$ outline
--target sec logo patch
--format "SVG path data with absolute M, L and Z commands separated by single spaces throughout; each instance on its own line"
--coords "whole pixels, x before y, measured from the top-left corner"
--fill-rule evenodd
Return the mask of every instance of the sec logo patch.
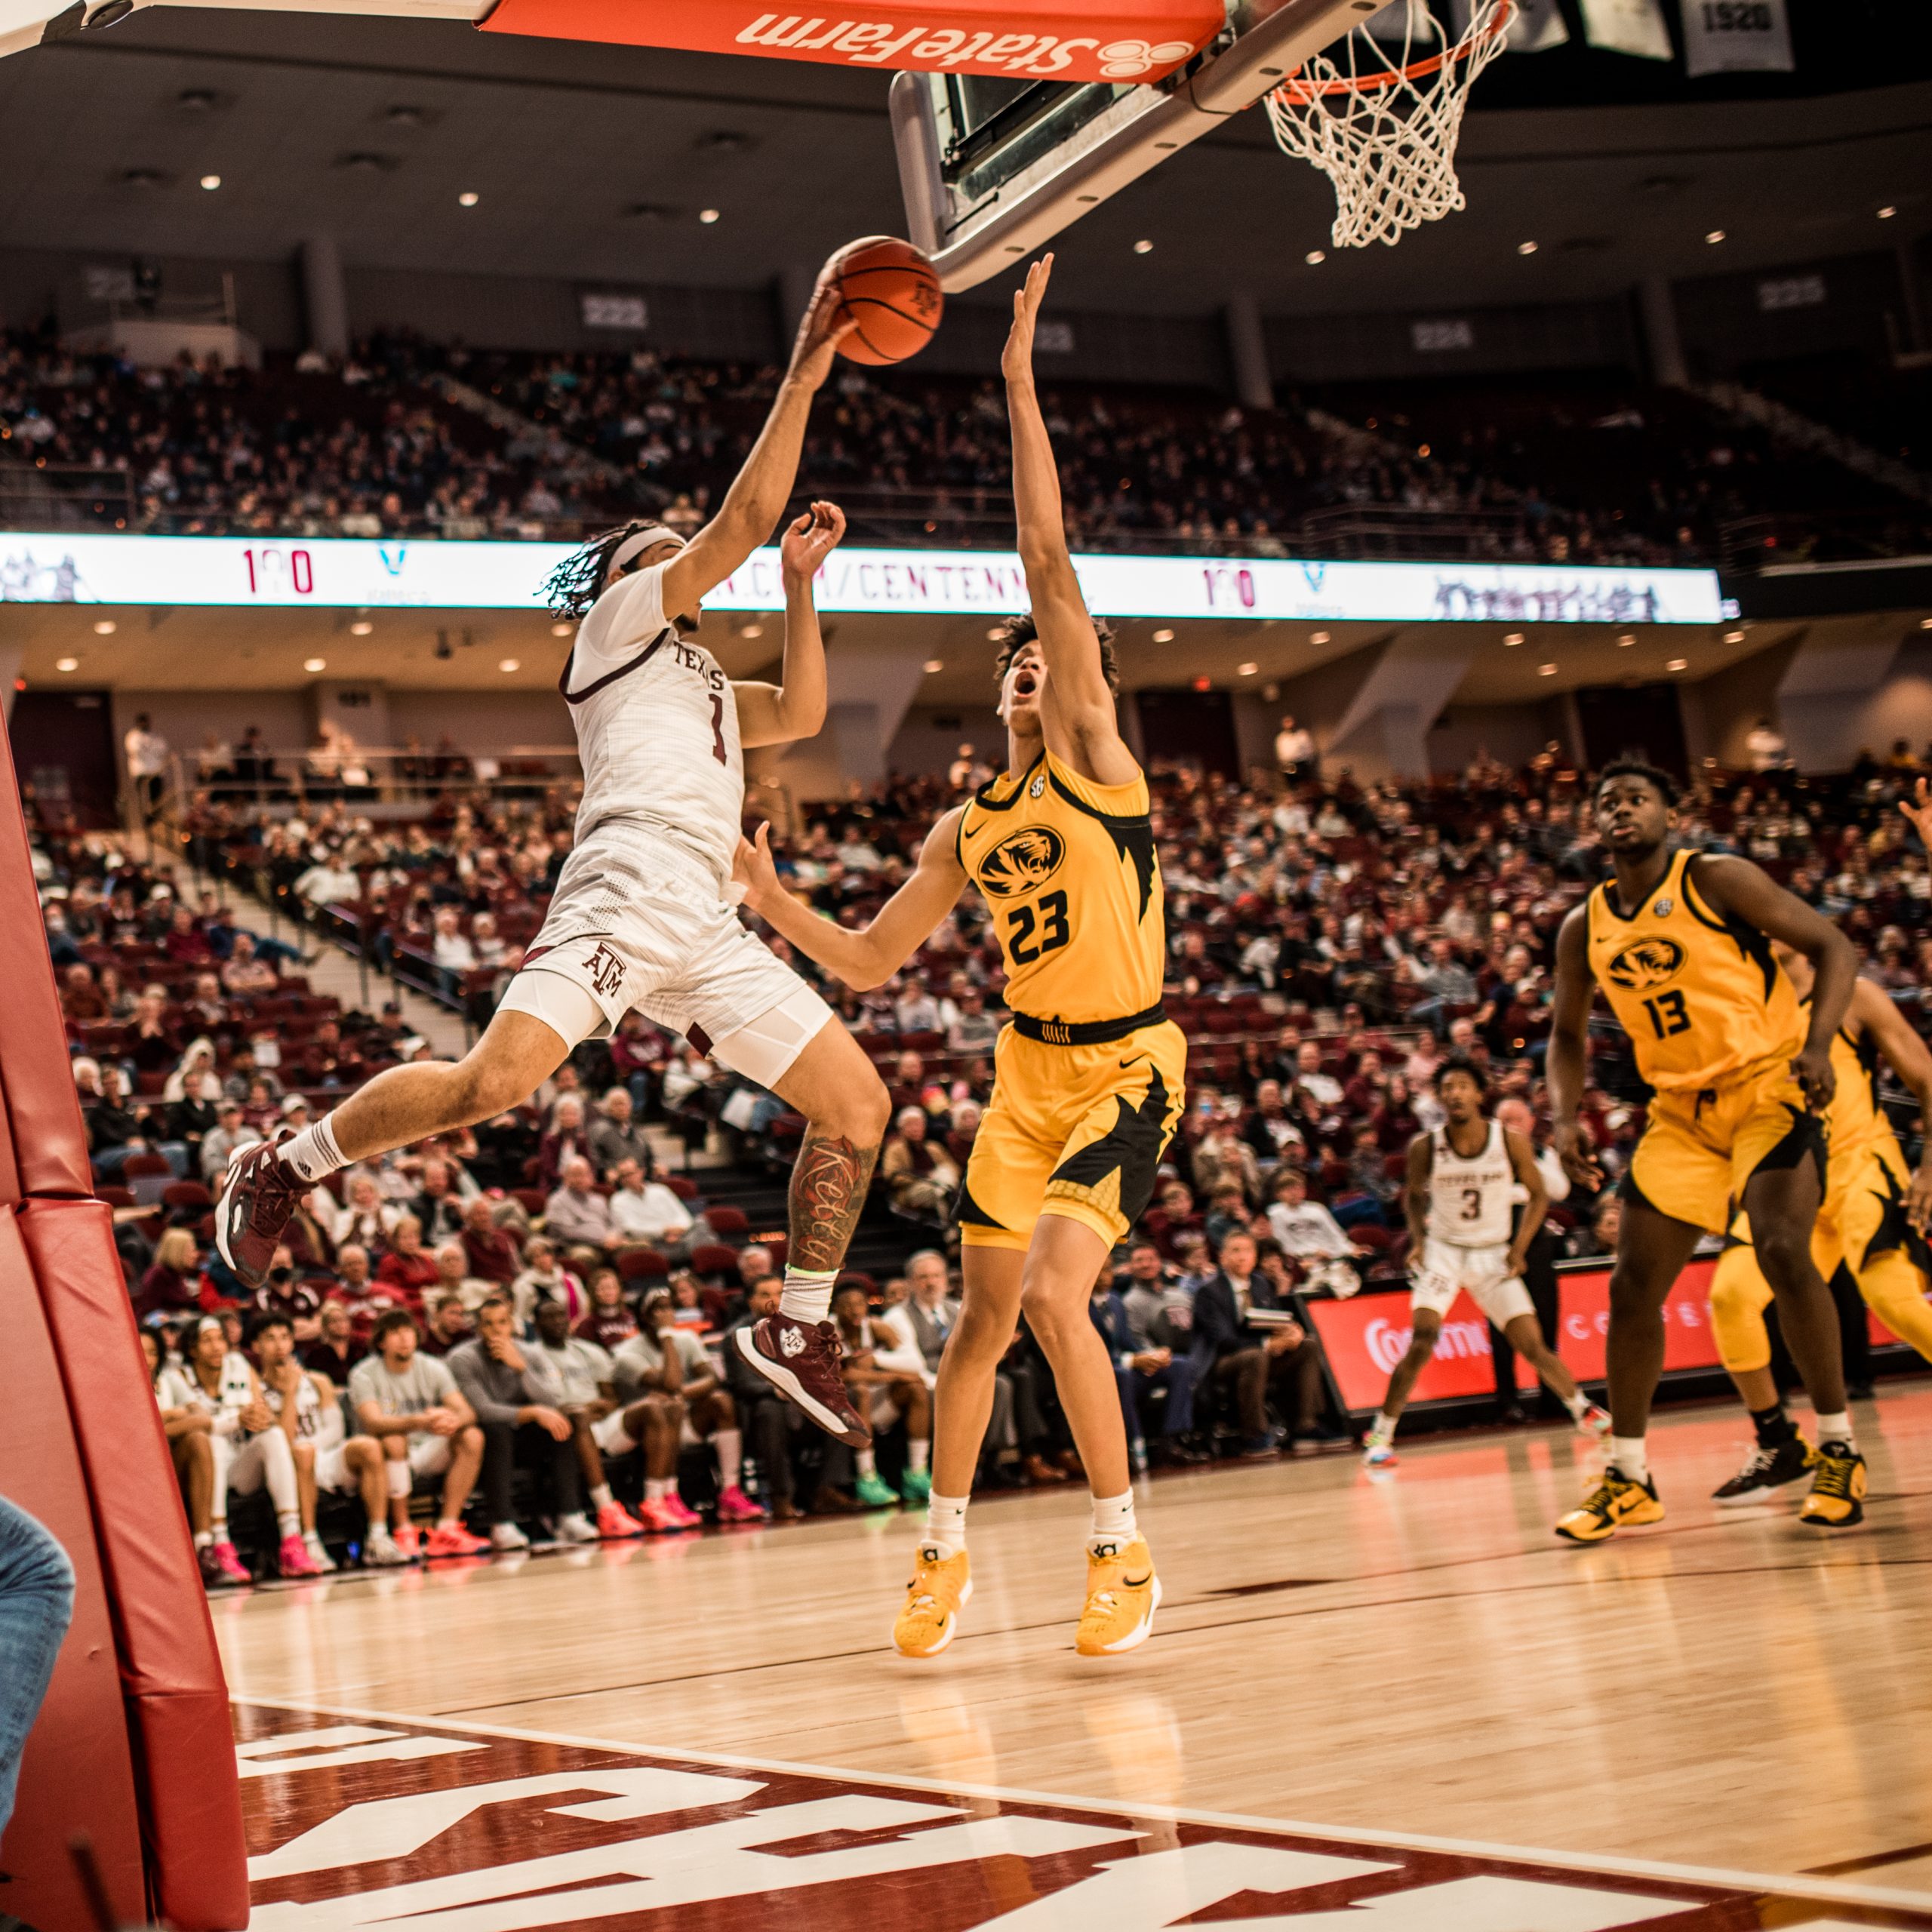
M 981 861 L 977 881 L 983 891 L 993 897 L 1004 898 L 1030 892 L 1051 878 L 1065 862 L 1066 842 L 1059 833 L 1048 826 L 1032 826 L 1014 832 L 992 848 Z
M 1672 939 L 1652 935 L 1632 943 L 1614 955 L 1607 968 L 1608 978 L 1620 988 L 1636 992 L 1659 986 L 1674 977 L 1683 966 L 1686 957 L 1683 947 Z

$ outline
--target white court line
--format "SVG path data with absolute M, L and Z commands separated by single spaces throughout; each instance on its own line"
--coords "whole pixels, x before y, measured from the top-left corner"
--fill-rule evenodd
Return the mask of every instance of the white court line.
M 1675 1882 L 1728 1891 L 1779 1896 L 1932 1915 L 1932 1894 L 1854 1884 L 1804 1874 L 1774 1875 L 1645 1860 L 1534 1849 L 1457 1838 L 1334 1826 L 1149 1803 L 1085 1798 L 1054 1793 L 703 1751 L 675 1745 L 641 1745 L 596 1737 L 230 1693 L 232 1703 L 361 1721 L 472 1732 L 481 1735 L 698 1763 L 720 1767 L 804 1776 L 839 1782 L 1094 1812 L 1112 1817 L 1137 1817 L 1289 1835 L 1364 1846 L 1484 1858 L 1583 1873 Z

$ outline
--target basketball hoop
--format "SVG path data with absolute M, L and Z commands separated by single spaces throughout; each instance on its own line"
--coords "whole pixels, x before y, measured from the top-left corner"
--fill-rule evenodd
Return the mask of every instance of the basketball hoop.
M 1318 54 L 1266 97 L 1266 109 L 1278 143 L 1285 152 L 1307 161 L 1330 178 L 1337 199 L 1331 239 L 1337 248 L 1395 244 L 1402 232 L 1466 207 L 1454 163 L 1456 146 L 1470 88 L 1501 48 L 1515 0 L 1472 0 L 1468 26 L 1455 43 L 1429 57 L 1414 58 L 1417 16 L 1433 24 L 1423 0 L 1408 0 L 1402 60 L 1361 72 L 1361 43 L 1376 61 L 1386 58 L 1361 29 L 1346 36 L 1345 66 Z

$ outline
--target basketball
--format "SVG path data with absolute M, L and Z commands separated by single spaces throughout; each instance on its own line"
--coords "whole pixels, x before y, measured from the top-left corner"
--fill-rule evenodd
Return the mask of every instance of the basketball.
M 857 363 L 880 366 L 903 361 L 924 348 L 937 328 L 943 311 L 944 296 L 937 276 L 928 257 L 911 243 L 893 236 L 872 236 L 848 244 L 829 261 L 825 274 L 840 292 L 840 320 L 851 317 L 858 326 L 840 345 L 841 353 Z

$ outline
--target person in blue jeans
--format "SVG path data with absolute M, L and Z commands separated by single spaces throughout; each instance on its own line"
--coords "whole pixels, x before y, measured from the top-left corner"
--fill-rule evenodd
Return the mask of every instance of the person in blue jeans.
M 56 1539 L 31 1516 L 6 1500 L 0 1497 L 0 1832 L 4 1830 L 13 1810 L 23 1749 L 47 1690 L 57 1655 L 72 1619 L 75 1586 L 72 1566 Z
M 1090 1317 L 1106 1344 L 1113 1363 L 1133 1466 L 1137 1474 L 1146 1471 L 1149 1457 L 1139 1407 L 1143 1398 L 1163 1388 L 1168 1394 L 1163 1424 L 1163 1439 L 1185 1438 L 1193 1429 L 1193 1399 L 1198 1367 L 1192 1356 L 1176 1356 L 1170 1349 L 1138 1347 L 1132 1333 L 1124 1297 L 1112 1288 L 1111 1272 L 1103 1272 L 1095 1283 L 1090 1300 Z

